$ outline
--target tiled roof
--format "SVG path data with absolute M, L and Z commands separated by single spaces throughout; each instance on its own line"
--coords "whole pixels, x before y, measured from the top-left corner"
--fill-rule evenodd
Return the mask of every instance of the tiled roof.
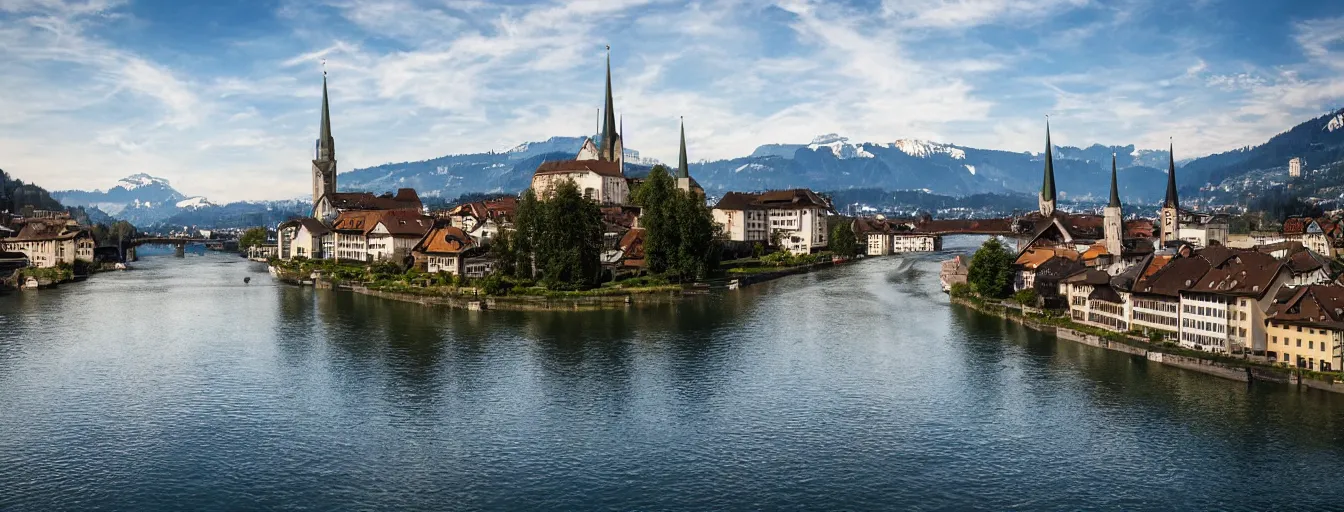
M 380 217 L 380 212 L 375 210 L 371 211 L 367 210 L 341 211 L 333 222 L 331 228 L 333 231 L 351 233 L 355 232 L 365 234 L 372 230 Z
M 87 237 L 87 231 L 76 226 L 69 226 L 65 220 L 48 220 L 38 219 L 25 222 L 14 237 L 5 240 L 12 242 L 33 241 L 66 240 L 75 238 L 83 234 Z
M 1344 287 L 1336 285 L 1310 285 L 1301 287 L 1286 301 L 1272 305 L 1267 315 L 1271 320 L 1298 325 L 1305 325 L 1335 329 L 1344 329 Z
M 1022 266 L 1027 269 L 1036 269 L 1051 259 L 1057 257 L 1072 260 L 1079 260 L 1079 253 L 1075 250 L 1065 247 L 1031 247 L 1022 252 L 1014 263 Z
M 714 209 L 731 210 L 762 209 L 796 209 L 817 207 L 826 209 L 830 208 L 827 202 L 814 192 L 808 189 L 790 189 L 769 191 L 757 194 L 734 192 L 727 192 L 715 206 Z
M 639 260 L 641 263 L 645 257 L 644 247 L 645 237 L 645 229 L 635 228 L 637 229 L 630 229 L 620 240 L 619 245 L 624 254 L 625 260 Z
M 620 164 L 616 162 L 601 160 L 561 160 L 544 162 L 536 169 L 534 175 L 557 174 L 583 172 L 590 172 L 609 177 L 624 177 L 621 171 Z
M 423 253 L 452 254 L 459 254 L 474 246 L 474 240 L 459 228 L 453 227 L 445 221 L 439 220 L 412 250 Z
M 339 211 L 362 210 L 394 210 L 403 209 L 420 211 L 423 206 L 414 189 L 403 188 L 398 190 L 397 195 L 387 194 L 379 196 L 366 192 L 336 192 L 328 193 L 327 197 L 333 207 Z
M 316 219 L 308 217 L 303 217 L 284 222 L 280 224 L 279 228 L 294 227 L 301 227 L 306 229 L 310 234 L 310 236 L 320 236 L 330 232 L 329 228 Z
M 377 223 L 383 225 L 392 236 L 412 237 L 423 237 L 433 225 L 433 219 L 417 212 L 402 210 L 398 211 L 387 211 L 379 212 Z

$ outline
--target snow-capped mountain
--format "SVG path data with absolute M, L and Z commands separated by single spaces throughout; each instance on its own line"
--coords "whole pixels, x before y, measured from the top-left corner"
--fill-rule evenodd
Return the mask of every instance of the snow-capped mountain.
M 954 159 L 965 159 L 965 151 L 957 147 L 916 139 L 898 139 L 890 145 L 911 156 L 918 157 L 927 157 L 936 154 L 945 154 Z
M 874 158 L 873 154 L 865 150 L 862 144 L 852 144 L 848 143 L 848 137 L 844 137 L 837 134 L 832 133 L 815 137 L 811 143 L 805 146 L 807 149 L 815 151 L 821 148 L 828 148 L 836 158 L 846 159 L 851 158 Z
M 1329 120 L 1323 130 L 1329 132 L 1333 132 L 1344 127 L 1344 110 Z
M 174 189 L 168 180 L 143 173 L 139 173 L 118 180 L 114 186 L 106 190 L 96 189 L 92 191 L 70 190 L 53 192 L 53 196 L 67 206 L 89 206 L 96 207 L 116 218 L 127 220 L 138 225 L 147 225 L 171 216 L 181 209 L 188 207 L 197 207 L 210 203 L 203 197 L 189 198 Z M 187 206 L 177 206 L 182 202 Z
M 217 206 L 216 204 L 211 202 L 203 196 L 194 196 L 175 203 L 176 208 L 189 209 L 201 208 L 208 206 Z

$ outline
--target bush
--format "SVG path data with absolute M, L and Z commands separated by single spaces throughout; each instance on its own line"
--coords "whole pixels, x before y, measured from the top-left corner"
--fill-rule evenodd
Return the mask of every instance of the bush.
M 971 286 L 967 283 L 954 283 L 950 289 L 950 296 L 956 298 L 961 298 L 970 296 L 973 290 Z
M 1016 302 L 1024 306 L 1033 307 L 1037 306 L 1039 298 L 1037 292 L 1033 289 L 1028 288 L 1019 291 L 1014 294 L 1013 297 Z
M 1013 276 L 1012 272 L 1013 256 L 1003 244 L 996 238 L 989 238 L 973 256 L 968 269 L 968 281 L 979 295 L 987 298 L 1000 299 L 1007 297 L 1011 292 Z
M 506 295 L 514 288 L 514 283 L 506 279 L 498 273 L 493 273 L 483 279 L 479 283 L 481 291 L 487 295 L 498 296 Z

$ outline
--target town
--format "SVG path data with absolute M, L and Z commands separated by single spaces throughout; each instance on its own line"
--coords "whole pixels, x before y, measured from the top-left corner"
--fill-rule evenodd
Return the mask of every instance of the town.
M 124 227 L 107 234 L 81 223 L 69 212 L 28 208 L 0 213 L 0 269 L 14 274 L 5 281 L 16 287 L 39 287 L 88 275 L 91 270 L 125 268 L 140 244 L 173 244 L 179 257 L 189 242 L 244 252 L 251 259 L 268 262 L 274 275 L 292 283 L 374 283 L 387 291 L 503 295 L 526 290 L 573 293 L 606 288 L 621 294 L 637 289 L 668 290 L 716 279 L 730 288 L 754 273 L 778 276 L 862 257 L 941 251 L 944 235 L 971 234 L 995 236 L 981 252 L 1010 250 L 997 237 L 1016 242 L 1008 258 L 956 257 L 942 265 L 943 290 L 990 299 L 1014 298 L 1021 308 L 1060 314 L 1075 323 L 1200 351 L 1241 356 L 1312 371 L 1344 370 L 1344 308 L 1335 257 L 1344 243 L 1344 226 L 1328 217 L 1293 217 L 1276 232 L 1232 233 L 1228 214 L 1183 208 L 1177 194 L 1175 157 L 1169 154 L 1166 197 L 1155 221 L 1124 212 L 1113 160 L 1109 200 L 1101 215 L 1069 213 L 1058 209 L 1048 118 L 1046 124 L 1043 178 L 1036 211 L 1004 218 L 969 220 L 840 215 L 825 195 L 809 189 L 727 192 L 708 206 L 704 188 L 691 176 L 683 121 L 676 168 L 656 167 L 645 177 L 627 175 L 620 120 L 615 109 L 609 53 L 599 134 L 584 140 L 572 159 L 544 161 L 535 169 L 529 189 L 520 195 L 499 194 L 438 209 L 427 208 L 414 188 L 381 194 L 340 190 L 327 78 L 323 71 L 321 115 L 311 167 L 311 214 L 247 232 L 187 231 L 152 237 Z M 1302 174 L 1302 159 L 1292 158 L 1289 173 Z M 1001 269 L 982 268 L 997 260 Z

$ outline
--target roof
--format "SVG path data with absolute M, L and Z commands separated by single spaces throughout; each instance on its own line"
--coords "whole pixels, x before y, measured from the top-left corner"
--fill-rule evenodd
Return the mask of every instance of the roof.
M 1040 197 L 1047 201 L 1054 201 L 1056 197 L 1052 152 L 1052 147 L 1050 139 L 1049 124 L 1047 118 L 1046 127 L 1046 146 L 1044 158 L 1044 171 L 1042 187 Z
M 624 177 L 619 163 L 605 160 L 558 160 L 543 162 L 538 167 L 533 175 L 560 174 L 586 172 L 592 172 L 602 176 L 615 177 Z
M 419 238 L 424 236 L 433 225 L 433 218 L 415 212 L 402 210 L 378 212 L 377 223 L 382 225 L 392 236 L 413 237 Z
M 332 223 L 331 229 L 334 231 L 348 233 L 355 232 L 363 234 L 371 230 L 377 221 L 379 212 L 375 211 L 356 210 L 354 211 L 341 211 Z
M 1020 265 L 1027 269 L 1037 269 L 1051 259 L 1058 257 L 1071 260 L 1077 260 L 1080 254 L 1075 250 L 1065 247 L 1030 247 L 1023 251 L 1013 263 Z
M 791 189 L 787 190 L 774 190 L 761 193 L 752 193 L 730 192 L 726 193 L 715 206 L 714 209 L 727 210 L 768 209 L 788 209 L 817 208 L 830 209 L 829 204 L 814 192 L 808 189 Z
M 1141 238 L 1154 238 L 1154 225 L 1153 221 L 1146 219 L 1134 219 L 1132 220 L 1124 221 L 1124 237 Z
M 412 250 L 418 252 L 436 254 L 459 254 L 473 247 L 474 243 L 473 239 L 459 228 L 454 227 L 444 220 L 439 220 Z
M 1175 175 L 1176 167 L 1174 163 L 1174 145 L 1169 147 L 1169 163 L 1167 189 L 1164 203 L 1164 207 L 1170 207 L 1179 208 L 1179 203 L 1177 189 L 1177 184 Z
M 87 231 L 77 226 L 72 226 L 62 219 L 38 219 L 25 222 L 14 237 L 5 240 L 12 242 L 37 241 L 66 240 L 88 235 Z
M 1285 262 L 1291 271 L 1296 274 L 1300 274 L 1313 271 L 1324 268 L 1328 269 L 1331 260 L 1323 256 L 1309 250 L 1300 250 L 1287 257 Z
M 644 246 L 646 233 L 644 229 L 640 228 L 628 230 L 620 240 L 619 245 L 624 255 L 625 266 L 643 266 L 645 255 Z
M 506 196 L 495 199 L 460 204 L 449 209 L 449 215 L 471 216 L 480 219 L 493 219 L 502 220 L 512 218 L 518 204 L 518 198 L 511 196 Z
M 1105 272 L 1094 268 L 1085 268 L 1068 276 L 1062 281 L 1073 284 L 1084 284 L 1098 286 L 1110 285 L 1111 276 Z
M 1111 287 L 1107 285 L 1095 287 L 1088 297 L 1089 300 L 1099 300 L 1118 304 L 1122 304 L 1123 301 L 1119 294 Z
M 377 196 L 367 192 L 329 192 L 325 197 L 329 200 L 332 207 L 339 211 L 364 210 L 396 210 L 403 209 L 421 211 L 422 204 L 415 190 L 408 188 L 401 188 L 395 195 L 388 193 Z
M 1084 266 L 1079 261 L 1065 257 L 1056 256 L 1049 259 L 1036 268 L 1035 281 L 1037 286 L 1059 280 L 1073 274 Z
M 332 230 L 316 219 L 309 217 L 303 217 L 284 222 L 280 224 L 279 228 L 292 227 L 300 227 L 308 231 L 311 235 L 315 235 L 319 236 L 330 232 Z
M 1297 325 L 1321 327 L 1332 329 L 1344 329 L 1344 287 L 1332 285 L 1310 285 L 1301 287 L 1286 301 L 1272 305 L 1267 316 L 1272 320 Z

